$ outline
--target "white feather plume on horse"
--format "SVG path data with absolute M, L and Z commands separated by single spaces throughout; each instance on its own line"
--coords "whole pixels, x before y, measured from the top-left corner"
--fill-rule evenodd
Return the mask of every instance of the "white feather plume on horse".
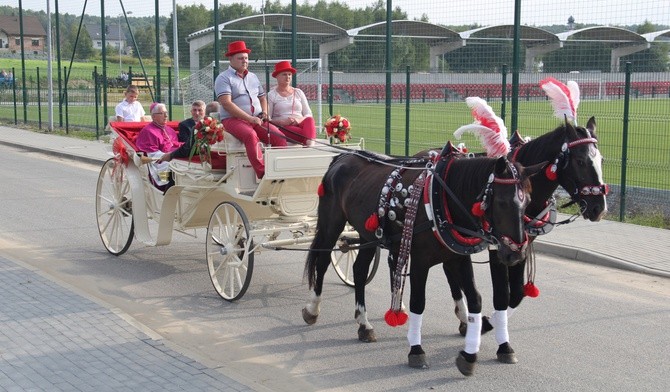
M 510 150 L 509 142 L 507 139 L 507 130 L 502 119 L 495 114 L 492 109 L 485 100 L 479 97 L 468 97 L 465 102 L 472 110 L 472 114 L 475 120 L 475 123 L 463 126 L 459 128 L 454 132 L 454 136 L 458 139 L 466 132 L 470 132 L 478 136 L 489 157 L 498 157 L 506 155 Z
M 549 77 L 540 81 L 540 85 L 550 99 L 555 114 L 558 118 L 562 119 L 566 118 L 570 121 L 574 122 L 575 126 L 577 123 L 577 111 L 580 101 L 580 90 L 578 84 L 574 81 L 568 81 L 567 85 L 553 78 Z

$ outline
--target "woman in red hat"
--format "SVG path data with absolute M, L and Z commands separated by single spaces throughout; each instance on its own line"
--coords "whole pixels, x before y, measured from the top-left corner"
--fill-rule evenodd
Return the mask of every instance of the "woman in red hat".
M 249 57 L 251 50 L 247 48 L 244 41 L 234 41 L 229 44 L 226 55 L 230 62 L 229 68 L 218 75 L 214 85 L 217 101 L 221 104 L 220 113 L 221 121 L 227 132 L 239 139 L 245 146 L 250 163 L 258 178 L 263 178 L 265 171 L 265 167 L 260 142 L 269 143 L 273 146 L 286 146 L 287 142 L 283 134 L 278 128 L 267 121 L 267 102 L 265 90 L 258 77 L 252 72 L 248 71 Z
M 292 87 L 292 76 L 296 73 L 296 69 L 292 67 L 289 61 L 282 61 L 276 64 L 272 76 L 277 79 L 277 86 L 268 92 L 269 114 L 272 122 L 282 127 L 284 132 L 288 138 L 302 144 L 310 144 L 316 135 L 315 122 L 305 94 L 301 89 Z

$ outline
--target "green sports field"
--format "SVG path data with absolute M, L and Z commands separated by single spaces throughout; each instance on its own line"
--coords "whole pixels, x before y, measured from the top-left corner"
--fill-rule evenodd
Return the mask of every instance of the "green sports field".
M 670 190 L 670 99 L 632 98 L 629 111 L 627 153 L 627 186 Z M 428 103 L 411 103 L 409 113 L 408 153 L 412 154 L 428 147 L 441 147 L 448 140 L 454 141 L 453 132 L 459 127 L 473 121 L 468 108 L 464 102 L 432 102 Z M 624 121 L 624 100 L 583 100 L 579 108 L 579 122 L 584 125 L 590 116 L 595 116 L 598 126 L 599 147 L 605 159 L 605 181 L 612 184 L 620 184 Z M 380 152 L 385 152 L 385 118 L 386 108 L 384 104 L 358 102 L 354 104 L 333 104 L 333 113 L 347 117 L 352 125 L 351 135 L 355 138 L 364 138 L 367 149 Z M 518 124 L 521 135 L 535 137 L 552 130 L 561 123 L 553 116 L 551 105 L 546 100 L 528 101 L 521 100 L 519 104 Z M 406 103 L 393 103 L 391 107 L 390 152 L 395 155 L 404 155 L 406 150 Z M 96 111 L 94 105 L 74 102 L 67 107 L 67 121 L 71 129 L 87 129 L 95 137 Z M 13 99 L 0 91 L 0 121 L 12 125 L 14 118 Z M 115 105 L 121 98 L 120 93 L 109 93 L 108 98 L 108 115 L 113 115 Z M 463 140 L 471 151 L 481 151 L 478 140 L 467 134 Z M 28 121 L 35 124 L 38 119 L 37 106 L 32 103 L 28 108 Z M 172 118 L 178 120 L 184 118 L 184 107 L 173 105 Z M 98 107 L 98 120 L 102 130 L 104 122 L 103 108 Z M 47 106 L 42 104 L 42 123 L 47 122 Z M 493 109 L 500 115 L 501 102 L 490 102 Z M 505 123 L 509 126 L 511 121 L 510 106 L 508 102 Z M 329 115 L 329 106 L 325 103 L 322 107 L 324 121 Z M 23 107 L 17 107 L 19 123 L 23 123 Z M 57 110 L 54 116 L 56 124 L 59 118 Z M 312 110 L 317 114 L 317 107 Z

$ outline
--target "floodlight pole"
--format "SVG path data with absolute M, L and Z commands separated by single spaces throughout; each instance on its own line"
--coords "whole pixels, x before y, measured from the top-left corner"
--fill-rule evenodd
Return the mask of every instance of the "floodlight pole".
M 174 75 L 174 88 L 177 93 L 179 90 L 179 61 L 178 38 L 177 15 L 177 9 L 176 0 L 173 0 L 173 42 L 174 70 L 175 74 Z
M 520 39 L 521 29 L 520 24 L 521 4 L 521 0 L 515 0 L 514 30 L 513 49 L 512 76 L 512 86 L 511 109 L 511 126 L 510 131 L 512 135 L 518 129 L 518 105 L 519 83 L 520 55 Z

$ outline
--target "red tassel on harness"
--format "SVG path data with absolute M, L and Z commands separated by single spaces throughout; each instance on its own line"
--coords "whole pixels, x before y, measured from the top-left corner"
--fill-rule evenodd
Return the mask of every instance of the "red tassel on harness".
M 324 183 L 320 183 L 317 190 L 317 194 L 319 197 L 323 197 L 325 194 L 325 188 L 323 184 Z
M 538 288 L 534 284 L 532 281 L 531 282 L 527 282 L 524 286 L 524 295 L 529 297 L 534 298 L 538 297 L 540 293 Z
M 550 181 L 554 181 L 557 179 L 557 175 L 556 170 L 557 172 L 557 168 L 556 164 L 551 164 L 553 165 L 548 166 L 546 170 L 545 171 L 546 176 Z
M 365 229 L 371 232 L 374 232 L 379 226 L 379 221 L 378 217 L 376 213 L 372 213 L 367 219 L 365 223 Z
M 408 314 L 403 311 L 394 311 L 390 308 L 385 314 L 384 318 L 387 324 L 392 327 L 395 327 L 403 325 L 407 322 L 408 318 Z
M 480 217 L 484 216 L 484 211 L 482 208 L 482 204 L 481 202 L 478 202 L 474 203 L 471 209 L 471 213 L 475 216 L 478 217 Z

